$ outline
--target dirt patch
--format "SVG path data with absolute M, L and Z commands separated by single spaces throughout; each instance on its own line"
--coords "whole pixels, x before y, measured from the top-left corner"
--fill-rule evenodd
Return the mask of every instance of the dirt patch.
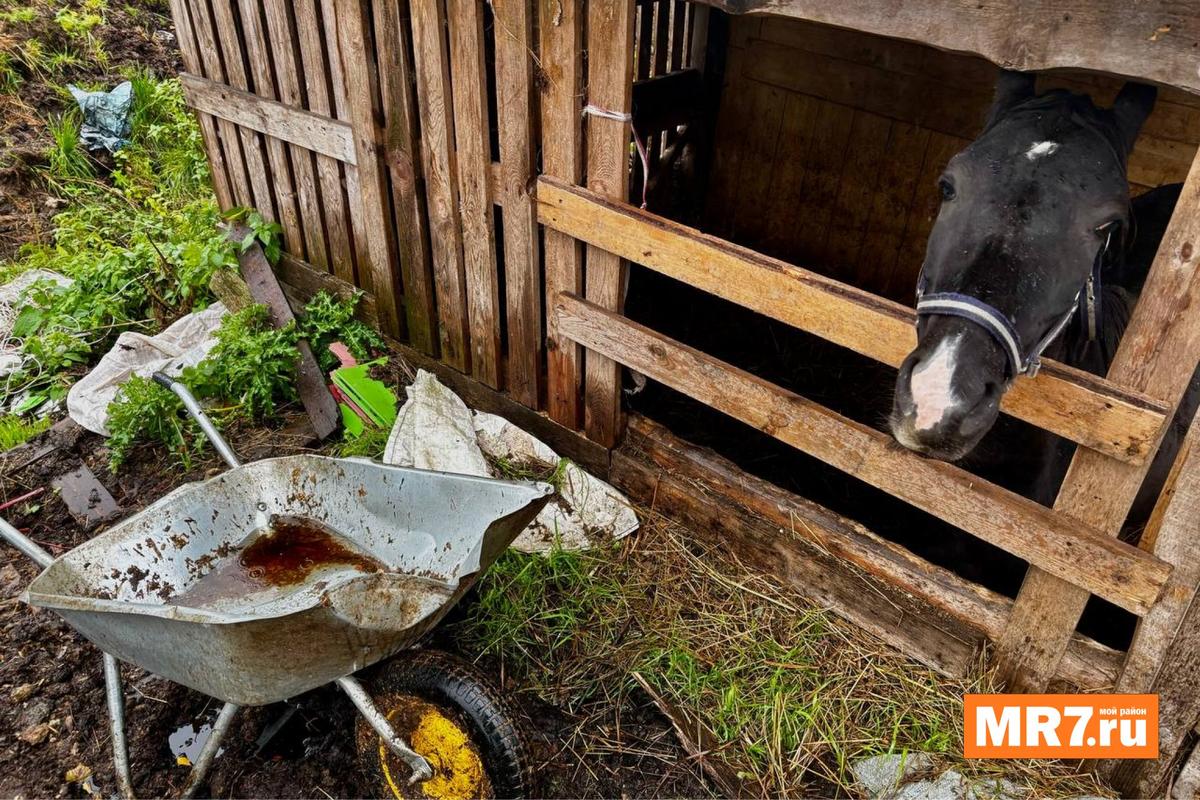
M 9 547 L 0 548 L 0 796 L 86 797 L 82 785 L 67 782 L 67 772 L 82 764 L 94 771 L 94 781 L 106 795 L 115 790 L 100 653 L 52 613 L 33 610 L 18 599 L 38 570 Z M 572 713 L 546 704 L 522 692 L 520 705 L 535 761 L 539 797 L 706 796 L 696 770 L 676 742 L 667 722 L 648 704 L 631 697 Z M 234 722 L 204 791 L 214 797 L 292 797 L 359 796 L 371 789 L 361 784 L 354 741 L 355 712 L 347 699 L 334 689 L 322 688 L 287 703 L 243 710 Z M 108 472 L 103 439 L 64 422 L 0 459 L 0 503 L 44 486 L 42 494 L 4 512 L 11 522 L 57 556 L 103 530 L 85 532 L 48 487 L 53 478 L 85 463 L 109 490 L 128 516 L 181 484 L 222 470 L 217 458 L 204 454 L 186 471 L 152 448 L 140 448 L 117 476 Z M 127 665 L 123 667 L 132 776 L 139 796 L 165 796 L 179 791 L 189 774 L 168 741 L 173 733 L 210 724 L 220 706 L 216 701 Z M 307 440 L 301 415 L 292 412 L 274 429 L 233 429 L 230 443 L 247 460 L 304 451 Z M 438 633 L 435 643 L 473 659 L 451 636 Z M 264 742 L 263 733 L 286 716 L 276 735 Z M 403 366 L 393 365 L 388 376 L 404 380 Z M 465 614 L 475 596 L 470 594 L 456 613 Z M 521 691 L 510 679 L 505 690 Z
M 53 230 L 51 219 L 67 203 L 35 176 L 36 168 L 45 164 L 52 140 L 46 121 L 72 107 L 74 103 L 64 88 L 69 84 L 110 88 L 123 80 L 132 67 L 166 78 L 183 70 L 167 3 L 150 0 L 110 4 L 103 10 L 103 21 L 85 34 L 70 34 L 56 16 L 64 10 L 84 12 L 82 3 L 33 0 L 26 5 L 3 4 L 9 16 L 0 21 L 0 77 L 10 84 L 9 91 L 0 91 L 0 262 L 13 258 L 23 243 L 50 241 Z M 98 174 L 104 175 L 112 168 L 111 158 L 97 157 Z M 14 13 L 28 8 L 25 14 Z

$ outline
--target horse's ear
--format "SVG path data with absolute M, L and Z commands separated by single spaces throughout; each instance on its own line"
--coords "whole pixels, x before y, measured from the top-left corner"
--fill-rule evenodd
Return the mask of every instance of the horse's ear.
M 997 79 L 993 104 L 988 114 L 987 125 L 991 125 L 1010 108 L 1034 96 L 1035 90 L 1036 74 L 1008 70 L 1001 70 Z
M 1112 112 L 1127 153 L 1132 151 L 1134 143 L 1143 124 L 1153 109 L 1156 101 L 1157 89 L 1151 85 L 1136 83 L 1126 83 L 1116 98 L 1112 107 Z

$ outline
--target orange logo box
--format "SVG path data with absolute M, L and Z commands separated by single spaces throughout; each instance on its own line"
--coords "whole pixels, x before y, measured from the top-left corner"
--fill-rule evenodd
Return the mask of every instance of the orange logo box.
M 964 738 L 964 757 L 969 758 L 1066 758 L 1070 759 L 1101 758 L 1156 759 L 1159 752 L 1158 695 L 1040 695 L 1006 694 L 980 695 L 965 695 Z

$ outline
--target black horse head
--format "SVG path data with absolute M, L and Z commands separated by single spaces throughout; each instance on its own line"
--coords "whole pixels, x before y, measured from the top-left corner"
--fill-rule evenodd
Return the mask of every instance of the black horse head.
M 929 239 L 918 292 L 918 345 L 899 367 L 891 423 L 892 434 L 906 447 L 939 459 L 956 460 L 969 452 L 996 421 L 1001 397 L 1018 374 L 1036 372 L 1040 353 L 1055 342 L 1066 327 L 1095 327 L 1099 294 L 1095 281 L 1108 249 L 1119 250 L 1130 225 L 1130 201 L 1125 162 L 1140 128 L 1154 105 L 1155 89 L 1140 85 L 1126 84 L 1111 109 L 1098 109 L 1088 97 L 1059 90 L 1036 96 L 1032 75 L 1004 71 L 998 81 L 995 101 L 982 134 L 949 162 L 939 182 L 943 201 Z

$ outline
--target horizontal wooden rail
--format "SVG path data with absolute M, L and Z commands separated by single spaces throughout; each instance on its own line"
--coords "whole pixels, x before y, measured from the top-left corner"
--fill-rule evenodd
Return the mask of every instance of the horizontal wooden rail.
M 259 132 L 350 164 L 356 164 L 352 127 L 347 123 L 260 97 L 189 73 L 182 73 L 180 78 L 188 104 L 198 111 Z
M 543 177 L 538 186 L 539 220 L 547 226 L 710 293 L 786 323 L 896 368 L 916 345 L 913 310 L 845 284 L 771 258 L 597 194 Z M 1055 362 L 1046 362 L 1036 378 L 1019 378 L 1003 398 L 1002 411 L 1034 425 L 1122 461 L 1142 464 L 1151 453 L 1169 410 L 1153 398 L 1126 390 L 1105 380 Z
M 1149 554 L 982 479 L 948 463 L 927 459 L 903 448 L 882 433 L 613 313 L 573 296 L 561 294 L 554 310 L 559 328 L 565 337 L 750 425 L 849 474 L 1140 616 L 1146 614 L 1158 597 L 1172 567 Z

